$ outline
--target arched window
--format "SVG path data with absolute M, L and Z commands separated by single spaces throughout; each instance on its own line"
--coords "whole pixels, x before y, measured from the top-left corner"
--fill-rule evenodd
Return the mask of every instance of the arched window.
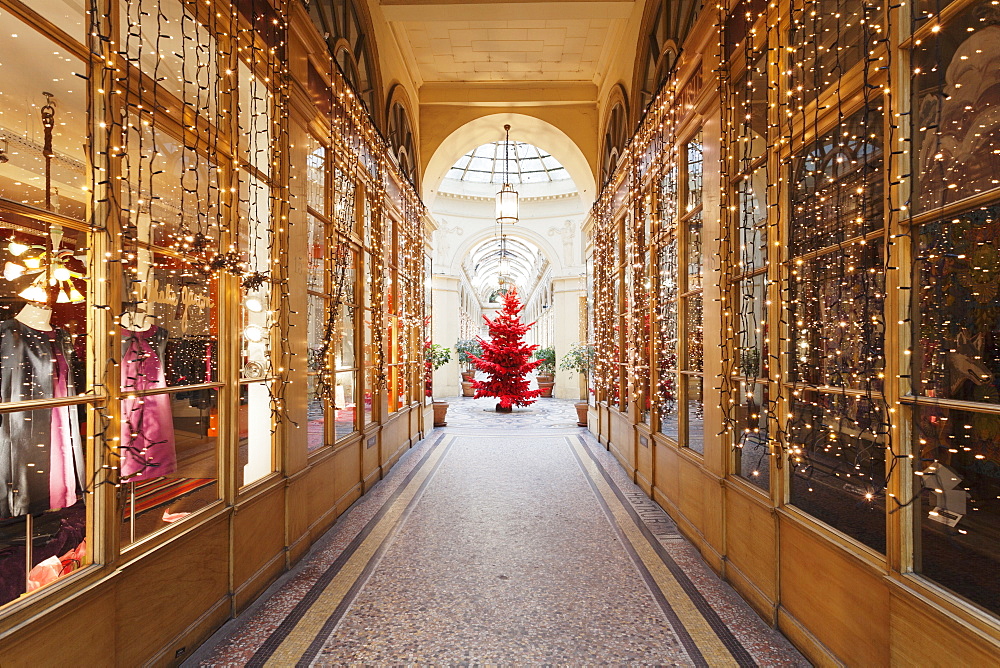
M 602 185 L 606 183 L 613 173 L 622 150 L 629 137 L 627 117 L 628 113 L 623 93 L 620 99 L 615 102 L 605 124 L 602 140 L 602 158 L 601 181 Z
M 416 141 L 412 130 L 413 126 L 407 105 L 399 98 L 406 95 L 400 85 L 396 84 L 391 89 L 389 95 L 389 106 L 387 116 L 387 135 L 399 167 L 402 172 L 416 188 L 417 184 L 417 164 Z
M 641 34 L 637 59 L 637 76 L 636 85 L 638 104 L 636 111 L 639 116 L 643 113 L 674 67 L 682 44 L 695 20 L 701 7 L 701 0 L 661 0 L 655 7 L 652 13 L 647 14 L 645 27 Z
M 370 22 L 361 5 L 354 0 L 306 0 L 311 18 L 325 40 L 332 55 L 357 96 L 375 120 L 377 125 L 382 126 L 382 119 L 378 117 L 381 109 L 381 96 L 377 58 Z

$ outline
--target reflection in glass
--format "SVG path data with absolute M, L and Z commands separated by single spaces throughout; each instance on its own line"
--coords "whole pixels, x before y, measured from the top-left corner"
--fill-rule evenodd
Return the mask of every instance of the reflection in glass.
M 995 119 L 998 103 L 994 91 L 1000 53 L 996 47 L 1000 40 L 1000 26 L 996 5 L 988 0 L 978 0 L 947 20 L 940 31 L 926 35 L 913 50 L 912 116 L 914 147 L 917 164 L 917 181 L 913 208 L 917 213 L 954 202 L 1000 187 L 1000 130 Z M 940 13 L 931 2 L 931 16 Z
M 335 438 L 338 440 L 356 431 L 356 392 L 355 379 L 356 375 L 354 371 L 336 372 L 335 401 Z
M 307 451 L 312 452 L 326 444 L 324 401 L 319 394 L 319 379 L 317 375 L 308 375 L 307 380 Z
M 168 394 L 145 395 L 144 401 L 165 399 L 166 412 L 141 413 L 141 420 L 130 418 L 127 423 L 131 433 L 146 437 L 145 443 L 155 443 L 152 435 L 172 433 L 176 465 L 169 471 L 153 458 L 155 453 L 149 449 L 137 453 L 145 458 L 146 466 L 125 484 L 126 500 L 122 517 L 122 544 L 130 544 L 177 522 L 219 498 L 218 475 L 218 405 L 216 389 L 199 389 Z M 121 407 L 124 416 L 136 416 L 137 399 L 125 399 Z
M 762 273 L 743 280 L 738 283 L 739 297 L 739 320 L 737 324 L 737 350 L 739 363 L 738 374 L 748 378 L 767 377 L 768 361 L 768 352 L 765 334 L 767 323 L 766 286 L 766 275 Z
M 703 277 L 702 238 L 702 216 L 700 212 L 688 219 L 687 226 L 686 244 L 688 268 L 687 289 L 692 290 L 701 289 Z
M 701 205 L 702 201 L 703 179 L 703 147 L 700 134 L 687 145 L 687 198 L 686 213 Z
M 882 241 L 842 246 L 838 252 L 799 262 L 793 270 L 789 288 L 790 340 L 791 376 L 795 381 L 815 385 L 879 391 L 883 384 L 885 323 L 883 313 L 885 273 L 882 269 L 882 243 Z
M 679 392 L 678 373 L 670 371 L 665 371 L 660 374 L 660 385 L 659 389 L 660 403 L 659 415 L 660 425 L 660 431 L 674 440 L 679 440 L 679 423 L 678 419 L 679 399 Z
M 737 198 L 739 235 L 739 271 L 748 273 L 763 268 L 767 261 L 767 233 L 766 229 L 767 215 L 767 185 L 766 168 L 761 167 L 739 181 Z
M 885 551 L 885 450 L 889 429 L 884 406 L 878 401 L 867 397 L 820 393 L 811 391 L 796 391 L 790 407 L 791 416 L 787 428 L 792 464 L 790 501 L 795 505 L 836 529 L 880 552 Z
M 770 474 L 768 423 L 766 407 L 769 403 L 768 385 L 757 383 L 749 384 L 744 381 L 739 386 L 741 394 L 740 401 L 735 410 L 738 430 L 736 434 L 736 461 L 735 474 L 765 490 L 769 490 Z
M 919 497 L 916 508 L 918 526 L 915 536 L 915 562 L 916 570 L 995 613 L 1000 612 L 1000 581 L 996 576 L 1000 563 L 1000 469 L 1000 416 L 945 408 L 920 406 L 914 408 L 914 491 Z
M 685 370 L 694 371 L 704 371 L 703 298 L 701 294 L 696 294 L 686 298 L 687 306 L 685 334 L 686 334 L 686 349 Z
M 685 445 L 694 451 L 703 454 L 704 450 L 704 385 L 703 378 L 699 375 L 686 375 L 682 376 L 687 387 L 687 405 L 686 436 Z
M 914 296 L 919 299 L 919 308 L 912 319 L 915 344 L 913 354 L 914 392 L 925 396 L 956 399 L 993 404 L 1000 403 L 1000 243 L 1000 205 L 993 205 L 919 227 L 914 280 L 922 287 Z
M 243 160 L 266 177 L 270 174 L 271 152 L 271 113 L 272 95 L 265 83 L 251 73 L 250 68 L 241 61 L 239 65 L 239 121 L 241 136 L 240 142 Z

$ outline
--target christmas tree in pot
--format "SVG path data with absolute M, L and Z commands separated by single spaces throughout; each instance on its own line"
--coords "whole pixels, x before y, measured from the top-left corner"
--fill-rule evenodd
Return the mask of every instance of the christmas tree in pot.
M 530 361 L 531 355 L 539 346 L 527 344 L 522 340 L 533 324 L 522 323 L 518 315 L 522 308 L 515 289 L 509 289 L 504 296 L 504 305 L 493 320 L 483 315 L 490 332 L 490 340 L 479 339 L 483 352 L 481 356 L 469 355 L 475 367 L 489 376 L 487 381 L 472 381 L 476 391 L 475 397 L 497 397 L 499 401 L 496 406 L 496 412 L 511 412 L 514 406 L 529 406 L 542 393 L 538 390 L 528 390 L 529 382 L 525 376 L 542 364 L 541 360 Z

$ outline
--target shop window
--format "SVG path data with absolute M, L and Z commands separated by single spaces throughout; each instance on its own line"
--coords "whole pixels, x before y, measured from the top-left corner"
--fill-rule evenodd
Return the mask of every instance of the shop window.
M 659 413 L 660 431 L 675 440 L 679 440 L 679 427 L 678 412 L 679 392 L 677 372 L 679 368 L 678 344 L 679 330 L 678 326 L 677 245 L 675 240 L 670 240 L 660 246 L 658 253 L 659 285 L 658 313 L 659 317 L 659 342 L 658 367 L 660 406 Z
M 338 297 L 339 311 L 337 315 L 334 354 L 335 385 L 334 390 L 335 439 L 340 439 L 358 430 L 357 399 L 358 373 L 359 360 L 356 354 L 356 317 L 358 312 L 356 282 L 357 273 L 356 268 L 358 252 L 344 245 L 338 252 L 342 259 L 338 260 L 338 272 L 343 282 L 343 288 Z
M 865 22 L 878 25 L 883 9 L 865 0 L 808 0 L 794 11 L 789 44 L 801 45 L 790 53 L 791 90 L 797 90 L 800 103 L 807 103 L 835 83 L 863 59 L 866 53 L 866 42 L 873 41 L 869 30 L 864 29 Z
M 1000 611 L 1000 586 L 994 576 L 1000 564 L 1000 545 L 995 538 L 1000 527 L 1000 323 L 1000 205 L 994 204 L 921 225 L 915 238 L 914 291 L 912 375 L 914 396 L 906 399 L 913 407 L 913 450 L 916 529 L 914 541 L 916 570 L 995 613 Z
M 682 325 L 681 346 L 683 351 L 680 373 L 681 389 L 680 405 L 684 408 L 681 444 L 698 453 L 704 453 L 704 385 L 703 286 L 704 276 L 702 234 L 702 191 L 703 145 L 700 132 L 683 147 L 684 203 L 678 226 L 683 236 L 683 257 L 686 268 L 681 277 L 679 306 L 684 318 L 678 322 Z
M 884 256 L 882 208 L 882 114 L 877 100 L 843 120 L 839 126 L 820 136 L 793 158 L 791 244 L 787 300 L 790 335 L 787 345 L 791 398 L 788 441 L 792 454 L 790 501 L 794 505 L 879 552 L 885 550 L 885 450 L 889 433 L 887 408 L 881 393 L 884 381 Z
M 4 73 L 3 95 L 0 104 L 0 198 L 43 209 L 77 220 L 85 220 L 89 201 L 89 175 L 85 147 L 88 134 L 86 110 L 86 64 L 5 10 L 0 10 L 0 21 L 4 26 L 4 38 L 0 43 L 0 65 Z
M 38 590 L 88 564 L 92 559 L 87 542 L 93 543 L 86 517 L 94 464 L 86 455 L 94 391 L 87 385 L 86 364 L 88 309 L 88 235 L 69 221 L 46 223 L 35 217 L 21 216 L 0 206 L 0 256 L 3 262 L 3 276 L 0 280 L 0 606 Z M 22 406 L 26 401 L 32 404 L 30 411 Z

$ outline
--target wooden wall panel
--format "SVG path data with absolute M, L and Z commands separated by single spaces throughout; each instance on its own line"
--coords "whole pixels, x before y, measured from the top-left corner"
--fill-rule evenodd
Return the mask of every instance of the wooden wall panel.
M 224 515 L 160 547 L 124 568 L 116 583 L 118 593 L 114 620 L 121 636 L 117 646 L 117 663 L 122 666 L 138 666 L 165 649 L 171 654 L 181 648 L 173 645 L 186 642 L 188 636 L 209 635 L 229 614 L 228 560 L 229 556 L 228 516 Z M 221 609 L 222 619 L 213 624 L 213 610 L 217 617 Z M 199 634 L 199 619 L 206 626 Z M 192 643 L 205 639 L 194 637 Z
M 679 490 L 678 465 L 678 455 L 675 448 L 655 441 L 655 466 L 653 472 L 653 484 L 659 493 L 669 498 L 675 505 Z
M 641 431 L 637 431 L 635 436 L 636 442 L 636 482 L 648 496 L 651 492 L 653 476 L 653 457 L 654 445 L 651 436 Z
M 241 610 L 272 582 L 284 569 L 284 523 L 285 487 L 276 487 L 237 506 L 233 519 L 233 582 L 236 610 Z
M 1000 640 L 988 636 L 964 624 L 945 611 L 910 592 L 897 583 L 889 583 L 891 612 L 891 660 L 893 666 L 920 666 L 924 668 L 949 668 L 960 665 L 969 666 L 1000 666 Z
M 705 487 L 708 481 L 701 473 L 699 466 L 681 455 L 678 459 L 679 497 L 675 502 L 689 523 L 693 525 L 699 533 L 704 534 L 705 516 Z
M 379 479 L 379 471 L 381 454 L 381 441 L 385 434 L 381 431 L 362 440 L 360 447 L 361 466 L 360 479 L 365 482 L 365 491 Z
M 818 532 L 807 530 L 796 521 L 784 515 L 779 515 L 780 555 L 780 587 L 782 607 L 844 663 L 853 666 L 883 666 L 889 664 L 889 597 L 883 575 Z
M 102 668 L 115 666 L 115 649 L 118 630 L 115 623 L 116 615 L 116 601 L 115 590 L 112 582 L 104 582 L 83 595 L 80 599 L 56 609 L 37 622 L 16 633 L 13 637 L 0 641 L 0 664 L 5 668 L 38 668 L 48 666 L 83 666 L 89 668 Z
M 777 574 L 776 523 L 768 500 L 764 501 L 750 496 L 750 492 L 735 490 L 731 486 L 725 491 L 726 517 L 725 521 L 727 558 L 753 586 L 772 603 L 777 599 Z
M 610 411 L 610 449 L 631 477 L 634 475 L 635 465 L 635 440 L 634 429 L 627 416 L 615 411 Z
M 311 522 L 310 514 L 312 510 L 309 504 L 308 487 L 308 471 L 288 481 L 286 488 L 285 519 L 288 544 L 287 566 L 294 564 L 309 550 L 309 526 Z

